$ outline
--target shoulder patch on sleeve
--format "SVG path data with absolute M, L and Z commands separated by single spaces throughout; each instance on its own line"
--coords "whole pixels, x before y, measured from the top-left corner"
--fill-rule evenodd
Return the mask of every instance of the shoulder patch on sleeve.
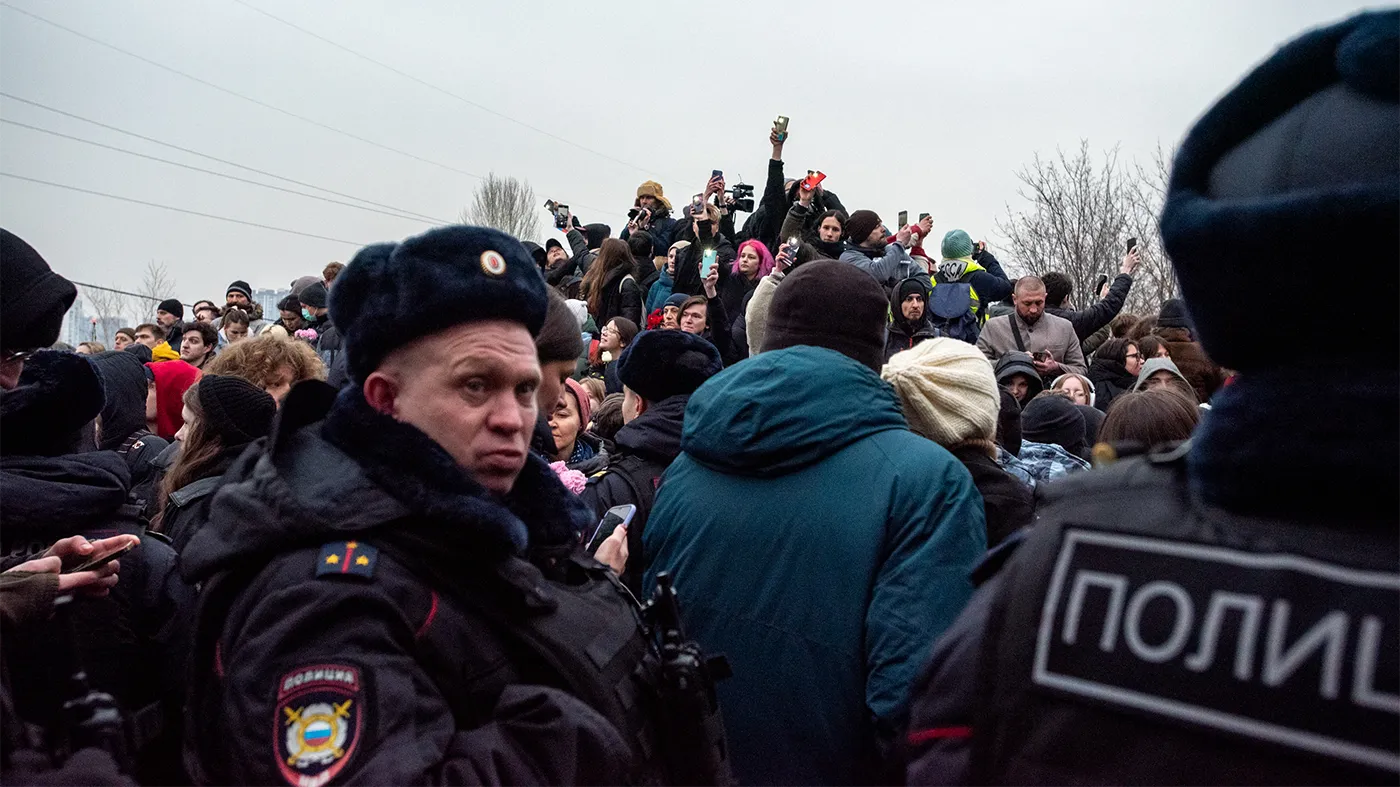
M 318 787 L 329 782 L 352 760 L 367 723 L 361 670 L 353 666 L 327 663 L 302 666 L 279 677 L 272 732 L 274 754 L 280 772 L 288 784 L 294 787 Z
M 372 578 L 378 555 L 378 549 L 371 545 L 354 540 L 326 544 L 321 548 L 316 565 L 316 576 L 355 576 L 367 579 Z

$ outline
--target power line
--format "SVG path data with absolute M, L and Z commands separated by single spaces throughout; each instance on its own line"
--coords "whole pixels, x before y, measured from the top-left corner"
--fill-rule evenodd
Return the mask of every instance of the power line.
M 477 109 L 578 149 L 651 176 L 661 176 L 651 170 L 593 149 L 478 103 L 378 60 L 255 6 L 243 0 L 232 1 L 284 25 L 349 54 Z
M 448 224 L 453 222 L 390 205 L 369 200 L 280 175 L 207 154 L 147 136 L 75 114 L 41 103 L 0 91 L 0 96 L 125 135 L 222 164 L 286 182 L 386 209 L 411 217 L 440 224 Z
M 0 170 L 0 176 L 116 200 L 222 221 L 316 239 L 335 242 L 357 247 L 364 247 L 365 243 L 325 236 L 262 224 L 234 218 L 200 212 L 82 188 L 28 177 Z
M 158 297 L 129 292 L 112 288 L 89 284 L 70 279 L 69 281 L 73 284 L 81 287 L 109 292 L 126 296 L 139 298 L 144 300 L 157 301 L 163 300 Z M 192 304 L 183 304 L 187 306 Z
M 0 117 L 0 122 L 113 151 L 202 173 L 268 189 L 379 214 L 412 221 L 419 221 L 419 219 L 404 215 L 306 193 L 177 162 L 74 136 Z
M 483 176 L 392 147 L 267 103 L 127 50 L 15 6 L 7 2 L 0 1 L 0 5 L 103 47 L 227 94 L 314 126 L 378 148 L 480 180 L 486 180 Z M 613 212 L 606 209 L 573 201 L 578 207 L 604 214 Z
M 364 143 L 425 163 L 480 180 L 485 180 L 482 176 L 465 170 L 386 145 L 259 100 L 172 67 L 121 48 L 5 2 L 0 1 L 0 5 L 66 32 L 153 66 L 222 92 L 284 115 Z

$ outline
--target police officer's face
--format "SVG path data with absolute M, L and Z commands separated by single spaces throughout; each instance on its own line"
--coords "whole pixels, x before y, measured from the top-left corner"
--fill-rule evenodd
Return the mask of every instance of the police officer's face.
M 536 393 L 542 379 L 534 342 L 523 324 L 501 320 L 490 320 L 459 325 L 419 339 L 392 352 L 365 381 L 364 392 L 371 407 L 418 428 L 451 455 L 478 483 L 497 494 L 508 494 L 525 463 L 529 440 L 537 415 Z

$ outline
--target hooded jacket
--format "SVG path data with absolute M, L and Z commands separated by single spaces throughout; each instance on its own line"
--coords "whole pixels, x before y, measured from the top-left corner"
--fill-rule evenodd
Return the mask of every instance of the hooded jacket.
M 644 550 L 643 539 L 656 488 L 666 470 L 679 454 L 684 414 L 691 395 L 679 394 L 653 404 L 645 411 L 619 429 L 614 438 L 618 453 L 612 459 L 607 471 L 591 477 L 581 497 L 599 520 L 613 505 L 636 504 L 637 510 L 628 529 L 629 560 L 622 578 L 636 593 L 641 593 L 641 579 L 648 564 Z
M 1146 389 L 1147 382 L 1152 375 L 1159 371 L 1167 371 L 1189 386 L 1189 382 L 1171 358 L 1153 358 L 1147 360 L 1143 365 L 1132 388 L 1132 392 L 1139 392 Z
M 994 369 L 998 385 L 1005 385 L 1012 376 L 1019 373 L 1028 376 L 1028 390 L 1022 407 L 1029 403 L 1034 396 L 1044 390 L 1044 383 L 1033 365 L 1031 357 L 1027 353 L 1013 351 L 1005 354 L 996 363 Z
M 1163 341 L 1182 377 L 1194 388 L 1199 403 L 1207 403 L 1224 382 L 1224 375 L 1220 367 L 1209 358 L 1199 343 L 1193 341 L 1188 330 L 1183 328 L 1159 328 L 1155 332 Z
M 91 360 L 103 381 L 105 394 L 98 448 L 102 450 L 113 450 L 125 458 L 131 477 L 130 502 L 143 509 L 155 496 L 153 459 L 168 446 L 168 442 L 148 431 L 145 413 L 148 383 L 144 366 L 137 354 L 121 351 L 109 351 L 93 356 Z
M 183 397 L 186 391 L 197 382 L 201 375 L 201 371 L 181 360 L 148 363 L 155 379 L 157 412 L 156 431 L 157 435 L 166 440 L 173 440 L 176 433 L 183 424 Z
M 547 606 L 551 599 L 536 564 L 521 558 L 567 555 L 591 517 L 542 460 L 531 455 L 509 495 L 497 497 L 471 480 L 445 451 L 420 431 L 371 409 L 356 388 L 344 389 L 331 407 L 327 385 L 303 382 L 285 400 L 275 432 L 237 461 L 213 501 L 209 522 L 193 536 L 181 563 L 186 576 L 208 582 L 243 565 L 255 575 L 234 595 L 226 615 L 202 606 L 197 630 L 217 637 L 217 664 L 199 650 L 187 720 L 187 763 L 195 764 L 197 783 L 272 783 L 301 775 L 286 772 L 280 735 L 267 736 L 266 724 L 287 724 L 277 687 L 308 669 L 333 665 L 359 676 L 336 700 L 352 700 L 362 715 L 343 743 L 345 778 L 373 783 L 471 782 L 622 783 L 631 759 L 627 745 L 606 718 L 573 695 L 524 679 L 530 672 L 482 617 L 458 600 L 479 577 L 518 577 Z M 485 698 L 466 688 L 499 680 L 499 694 Z M 519 586 L 511 582 L 500 603 L 509 603 Z
M 770 159 L 765 187 L 756 210 L 743 225 L 742 239 L 753 238 L 759 240 L 775 254 L 780 243 L 779 232 L 792 205 L 798 202 L 799 180 L 787 181 L 784 176 L 784 161 Z M 835 193 L 823 188 L 814 195 L 812 213 L 806 218 L 814 224 L 816 216 L 830 209 L 836 209 L 848 213 Z M 809 225 L 808 232 L 813 231 Z
M 930 325 L 927 306 L 931 291 L 927 283 L 927 278 L 915 276 L 901 280 L 893 289 L 890 296 L 890 316 L 884 357 L 886 362 L 897 352 L 910 349 L 922 341 L 940 336 L 939 331 Z M 920 318 L 913 322 L 904 317 L 902 310 L 902 300 L 914 291 L 918 291 L 924 298 L 924 310 Z
M 742 784 L 849 784 L 884 780 L 881 753 L 903 721 L 907 688 L 929 641 L 948 625 L 970 596 L 969 570 L 986 549 L 983 506 L 966 469 L 943 448 L 909 431 L 892 388 L 862 364 L 826 348 L 801 346 L 767 352 L 712 377 L 693 394 L 685 413 L 681 450 L 662 481 L 643 541 L 651 561 L 646 585 L 662 570 L 676 577 L 686 633 L 730 659 L 735 677 L 718 684 L 735 775 Z

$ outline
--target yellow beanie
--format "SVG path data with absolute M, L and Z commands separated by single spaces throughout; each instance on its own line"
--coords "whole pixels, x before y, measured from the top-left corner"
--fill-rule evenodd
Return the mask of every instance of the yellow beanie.
M 994 440 L 1000 404 L 1000 397 L 992 365 L 974 345 L 950 338 L 935 338 L 920 343 L 911 349 L 895 354 L 883 368 L 881 377 L 892 385 L 900 398 L 905 416 L 913 431 L 947 448 L 967 440 Z

